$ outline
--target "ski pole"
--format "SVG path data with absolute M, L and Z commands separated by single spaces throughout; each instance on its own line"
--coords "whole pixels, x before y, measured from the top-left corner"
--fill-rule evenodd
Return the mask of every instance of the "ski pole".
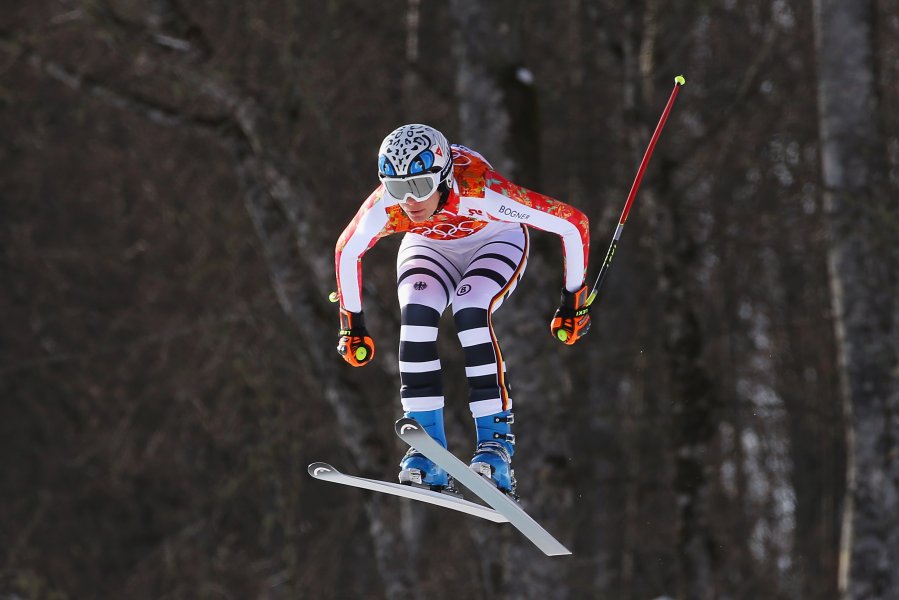
M 634 180 L 608 250 L 586 304 L 591 305 L 595 298 L 598 290 L 608 271 L 615 253 L 619 239 L 646 168 L 662 129 L 666 122 L 680 87 L 685 84 L 685 78 L 679 74 L 675 79 L 674 87 L 652 136 Z

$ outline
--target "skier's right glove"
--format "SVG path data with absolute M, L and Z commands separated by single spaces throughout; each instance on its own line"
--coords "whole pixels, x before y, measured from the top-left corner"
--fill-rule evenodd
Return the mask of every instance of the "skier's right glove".
M 571 345 L 587 334 L 591 326 L 590 307 L 588 303 L 589 293 L 588 286 L 584 285 L 575 292 L 569 292 L 563 288 L 561 296 L 560 306 L 557 310 L 551 323 L 551 331 L 553 336 L 567 345 Z
M 367 332 L 362 311 L 355 313 L 350 312 L 340 307 L 340 324 L 339 339 L 337 350 L 346 362 L 355 367 L 365 366 L 374 356 L 374 342 Z

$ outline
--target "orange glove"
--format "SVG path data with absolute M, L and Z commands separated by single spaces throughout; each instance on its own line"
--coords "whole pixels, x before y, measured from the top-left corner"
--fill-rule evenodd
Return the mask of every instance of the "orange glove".
M 561 302 L 551 322 L 551 333 L 557 339 L 568 345 L 572 345 L 582 337 L 586 335 L 591 326 L 590 308 L 588 304 L 589 290 L 585 284 L 575 292 L 569 292 L 563 288 L 561 296 Z
M 346 362 L 355 367 L 364 366 L 374 357 L 374 341 L 369 335 L 366 329 L 362 312 L 356 313 L 350 312 L 340 307 L 340 334 L 337 350 Z

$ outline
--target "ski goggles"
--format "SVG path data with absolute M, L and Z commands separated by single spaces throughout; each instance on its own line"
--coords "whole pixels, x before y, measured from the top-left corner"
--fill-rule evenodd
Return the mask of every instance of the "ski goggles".
M 390 196 L 399 201 L 404 201 L 408 196 L 417 201 L 422 201 L 432 194 L 439 184 L 440 177 L 440 173 L 436 172 L 431 172 L 405 177 L 394 177 L 380 176 L 380 178 Z

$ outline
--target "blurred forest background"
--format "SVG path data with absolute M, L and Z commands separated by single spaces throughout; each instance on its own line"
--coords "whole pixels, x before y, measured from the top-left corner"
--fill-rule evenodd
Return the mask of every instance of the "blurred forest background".
M 0 598 L 7 599 L 403 599 L 407 598 L 688 599 L 899 599 L 899 0 L 388 1 L 6 0 L 0 13 L 0 315 Z M 322 459 L 350 473 L 393 480 L 404 448 L 392 430 L 399 415 L 394 254 L 400 239 L 386 238 L 365 256 L 365 312 L 379 352 L 373 365 L 353 370 L 336 355 L 337 310 L 326 298 L 334 288 L 333 247 L 341 230 L 376 184 L 376 150 L 385 133 L 406 122 L 427 122 L 483 154 L 511 179 L 584 209 L 593 227 L 590 278 L 598 270 L 643 151 L 678 73 L 687 79 L 653 157 L 596 309 L 591 336 L 569 349 L 547 333 L 563 277 L 559 238 L 536 231 L 525 281 L 495 317 L 516 391 L 517 470 L 524 507 L 575 554 L 547 559 L 514 530 L 436 508 L 314 481 L 305 465 Z M 441 351 L 448 379 L 448 432 L 451 448 L 466 459 L 474 445 L 461 354 L 448 318 Z

